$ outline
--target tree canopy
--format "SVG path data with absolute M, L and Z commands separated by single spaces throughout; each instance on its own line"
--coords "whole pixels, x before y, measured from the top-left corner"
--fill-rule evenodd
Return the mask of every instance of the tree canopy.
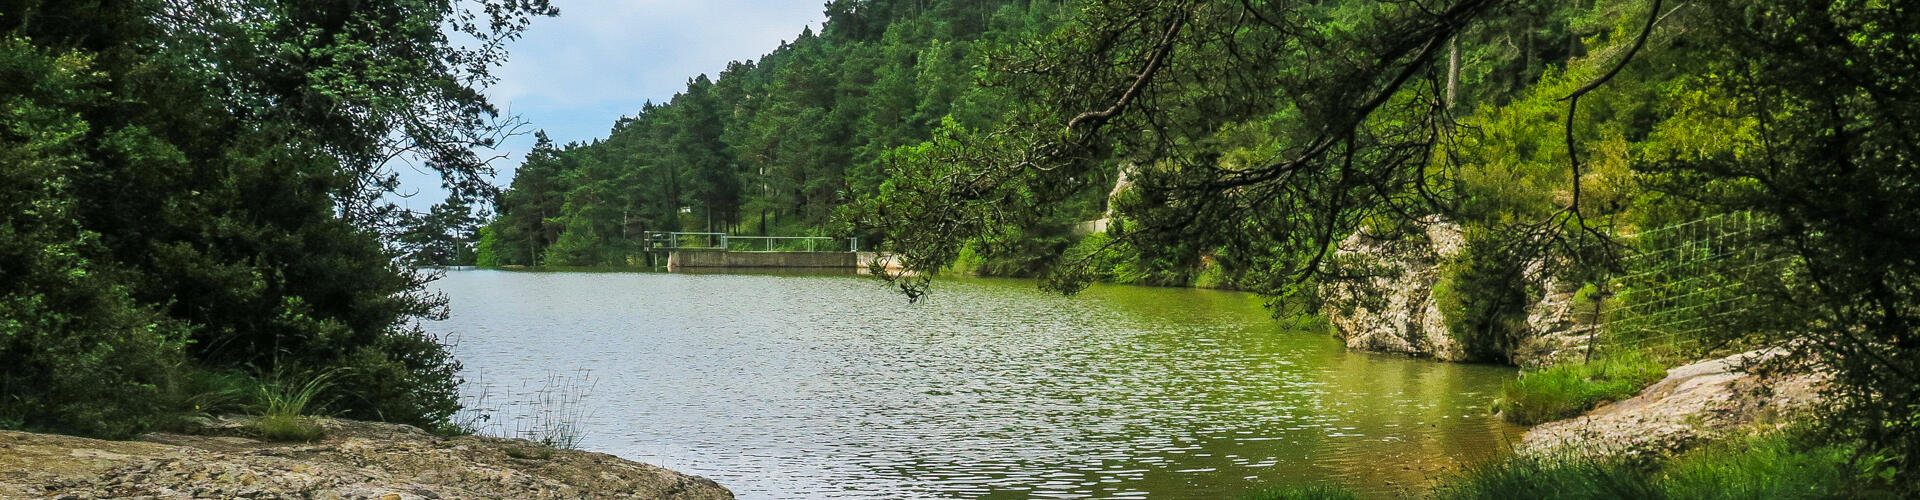
M 178 2 L 141 0 L 120 2 L 23 1 L 0 5 L 0 170 L 0 379 L 0 425 L 118 436 L 152 427 L 171 412 L 190 411 L 207 378 L 219 373 L 265 373 L 339 369 L 334 409 L 348 416 L 438 426 L 456 410 L 457 363 L 415 322 L 443 315 L 443 300 L 421 287 L 430 277 L 401 266 L 389 241 L 405 217 L 386 197 L 398 185 L 394 167 L 408 161 L 436 172 L 457 200 L 489 195 L 490 168 L 473 150 L 497 141 L 502 119 L 480 92 L 505 54 L 500 43 L 517 37 L 533 18 L 556 13 L 545 1 L 479 2 L 436 0 L 367 3 L 218 0 Z

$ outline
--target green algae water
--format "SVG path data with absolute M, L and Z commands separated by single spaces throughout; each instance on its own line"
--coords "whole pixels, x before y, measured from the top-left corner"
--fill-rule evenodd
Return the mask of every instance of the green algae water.
M 566 410 L 579 425 L 580 447 L 714 479 L 744 498 L 1231 498 L 1277 485 L 1320 483 L 1344 486 L 1371 497 L 1418 493 L 1451 470 L 1505 454 L 1516 430 L 1486 413 L 1495 391 L 1513 370 L 1347 351 L 1325 333 L 1286 330 L 1269 318 L 1256 295 L 1220 291 L 1099 285 L 1074 298 L 1046 294 L 1022 280 L 947 279 L 917 305 L 867 279 L 850 276 L 805 276 L 453 271 L 435 284 L 452 300 L 451 317 L 428 328 L 457 338 L 455 354 L 467 367 L 468 395 L 486 395 L 499 413 L 489 424 L 507 435 L 525 429 L 542 404 L 527 404 L 528 389 L 584 371 L 593 381 Z

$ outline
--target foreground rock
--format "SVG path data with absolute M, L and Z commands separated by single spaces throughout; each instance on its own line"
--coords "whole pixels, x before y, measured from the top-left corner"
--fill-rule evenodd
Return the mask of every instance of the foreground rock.
M 733 494 L 713 481 L 599 453 L 554 449 L 523 440 L 471 436 L 439 438 L 411 426 L 323 419 L 329 436 L 316 443 L 270 443 L 239 437 L 155 433 L 136 441 L 105 441 L 67 436 L 0 431 L 0 498 L 110 498 L 134 497 L 181 498 L 365 498 L 388 499 L 480 498 L 602 498 L 731 499 Z
M 1669 370 L 1666 378 L 1644 389 L 1639 396 L 1595 409 L 1584 416 L 1543 424 L 1528 431 L 1522 438 L 1519 453 L 1548 456 L 1617 456 L 1649 458 L 1669 455 L 1702 442 L 1739 431 L 1781 424 L 1792 414 L 1807 409 L 1817 401 L 1817 391 L 1823 378 L 1815 374 L 1752 374 L 1738 369 L 1749 362 L 1763 361 L 1782 354 L 1780 350 L 1764 350 L 1699 362 Z

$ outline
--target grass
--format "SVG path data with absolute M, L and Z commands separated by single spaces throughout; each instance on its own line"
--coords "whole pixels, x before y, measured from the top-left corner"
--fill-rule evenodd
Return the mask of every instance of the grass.
M 332 381 L 337 374 L 337 370 L 328 370 L 306 376 L 290 376 L 288 372 L 276 372 L 259 386 L 255 394 L 255 408 L 261 415 L 247 425 L 247 429 L 259 438 L 271 441 L 296 442 L 312 442 L 325 437 L 325 430 L 308 413 L 325 404 L 318 399 L 332 387 Z
M 163 413 L 155 416 L 154 429 L 178 432 L 192 432 L 214 415 L 242 411 L 258 384 L 254 378 L 240 372 L 209 370 L 183 363 L 169 368 L 162 383 L 158 385 Z
M 1727 439 L 1649 465 L 1624 461 L 1576 458 L 1560 459 L 1517 457 L 1473 469 L 1433 494 L 1438 499 L 1506 499 L 1529 498 L 1590 499 L 1757 499 L 1892 498 L 1863 481 L 1849 464 L 1849 451 L 1841 446 L 1815 444 L 1795 432 L 1774 432 L 1767 434 Z
M 1525 373 L 1504 385 L 1494 408 L 1505 420 L 1522 425 L 1531 425 L 1575 416 L 1600 404 L 1632 397 L 1645 387 L 1664 378 L 1667 372 L 1661 364 L 1643 356 L 1631 354 L 1624 354 L 1589 363 L 1556 365 L 1542 370 Z
M 1759 435 L 1730 438 L 1651 463 L 1591 458 L 1547 458 L 1518 456 L 1472 468 L 1426 496 L 1439 500 L 1567 499 L 1571 500 L 1756 499 L 1899 498 L 1860 472 L 1860 468 L 1849 464 L 1850 452 L 1845 446 L 1818 444 L 1797 431 L 1778 431 Z M 1352 492 L 1328 485 L 1271 489 L 1243 497 L 1248 500 L 1307 500 L 1356 498 Z
M 256 436 L 264 440 L 282 442 L 314 442 L 326 437 L 326 431 L 308 416 L 267 415 L 259 417 L 247 424 L 247 429 Z
M 1621 461 L 1578 459 L 1563 460 L 1525 457 L 1514 457 L 1501 462 L 1471 469 L 1452 483 L 1438 490 L 1433 498 L 1466 500 L 1539 499 L 1549 498 L 1573 500 L 1604 499 L 1662 499 L 1664 494 L 1644 471 Z
M 1266 490 L 1242 497 L 1243 500 L 1353 500 L 1358 497 L 1352 492 L 1340 487 L 1325 485 L 1311 485 L 1305 486 L 1278 488 Z
M 591 419 L 591 408 L 583 404 L 591 394 L 598 381 L 586 370 L 579 370 L 571 377 L 549 372 L 544 384 L 525 403 L 531 411 L 515 418 L 515 430 L 513 436 L 554 448 L 577 449 L 582 441 L 585 422 Z
M 1661 474 L 1661 483 L 1669 498 L 1708 499 L 1798 499 L 1831 498 L 1842 492 L 1850 492 L 1858 496 L 1872 496 L 1858 490 L 1852 468 L 1848 465 L 1850 453 L 1844 447 L 1812 445 L 1792 433 L 1781 433 L 1727 441 L 1691 451 L 1676 458 L 1664 467 Z
M 550 448 L 577 449 L 582 442 L 585 425 L 592 417 L 592 408 L 585 403 L 598 383 L 590 371 L 582 369 L 569 376 L 550 371 L 543 382 L 530 390 L 512 391 L 496 394 L 496 386 L 483 382 L 475 375 L 463 391 L 461 410 L 453 415 L 450 422 L 435 431 L 442 435 L 475 435 L 523 439 Z M 549 450 L 509 448 L 506 453 L 513 458 L 548 458 L 553 452 Z M 512 416 L 507 423 L 501 420 L 502 415 Z

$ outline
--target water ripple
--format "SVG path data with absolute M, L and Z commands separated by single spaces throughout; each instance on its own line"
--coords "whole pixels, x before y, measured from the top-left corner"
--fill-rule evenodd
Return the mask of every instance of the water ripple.
M 1281 331 L 1249 295 L 1214 291 L 1100 286 L 1074 299 L 1041 294 L 1027 281 L 946 279 L 924 303 L 913 306 L 870 281 L 849 277 L 461 271 L 436 283 L 453 299 L 452 317 L 429 328 L 460 337 L 455 352 L 479 383 L 467 388 L 500 397 L 556 371 L 587 368 L 597 377 L 582 447 L 712 478 L 748 498 L 1212 498 L 1290 482 L 1335 482 L 1378 494 L 1429 481 L 1437 470 L 1499 454 L 1513 430 L 1483 415 L 1492 390 L 1510 371 L 1347 352 L 1325 334 Z

